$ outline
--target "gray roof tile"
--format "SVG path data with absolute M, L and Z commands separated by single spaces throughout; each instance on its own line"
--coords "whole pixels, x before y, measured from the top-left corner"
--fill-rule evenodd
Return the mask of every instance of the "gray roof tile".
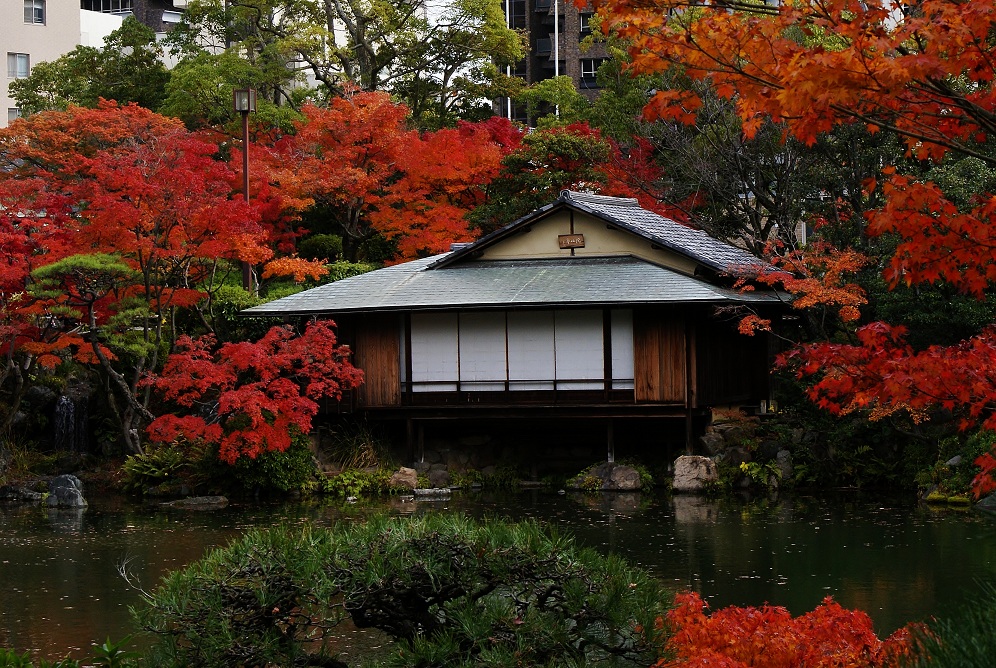
M 749 292 L 745 293 L 712 285 L 702 280 L 632 257 L 548 259 L 459 263 L 429 271 L 428 266 L 438 264 L 444 256 L 433 256 L 341 280 L 245 310 L 242 314 L 279 316 L 374 311 L 405 311 L 460 308 L 487 308 L 695 303 L 762 303 L 779 301 L 772 293 Z

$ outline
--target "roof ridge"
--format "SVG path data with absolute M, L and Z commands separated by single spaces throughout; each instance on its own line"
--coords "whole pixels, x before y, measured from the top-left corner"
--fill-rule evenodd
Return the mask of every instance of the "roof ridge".
M 608 196 L 569 190 L 564 189 L 561 193 L 561 197 L 567 200 L 580 203 L 587 202 L 598 204 L 609 204 L 619 206 L 628 206 L 639 207 L 639 201 L 635 198 L 629 198 Z

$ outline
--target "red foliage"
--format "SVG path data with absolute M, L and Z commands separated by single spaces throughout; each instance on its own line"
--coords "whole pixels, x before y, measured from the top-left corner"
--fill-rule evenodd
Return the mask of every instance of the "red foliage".
M 652 668 L 744 668 L 751 666 L 770 668 L 859 668 L 885 668 L 900 665 L 900 659 L 910 654 L 911 642 L 908 628 L 901 629 L 883 641 L 875 635 L 870 618 L 864 612 L 845 609 L 828 597 L 813 611 L 795 618 L 784 608 L 766 605 L 761 607 L 728 607 L 706 616 L 703 600 L 694 591 L 676 595 L 676 607 L 658 622 L 658 628 L 673 632 L 665 648 L 676 658 L 659 660 Z
M 244 455 L 253 458 L 266 451 L 283 451 L 289 447 L 291 426 L 307 434 L 321 398 L 340 398 L 343 390 L 357 387 L 362 380 L 362 372 L 350 364 L 348 347 L 338 345 L 331 321 L 321 321 L 311 324 L 299 337 L 288 327 L 274 327 L 258 342 L 227 343 L 216 349 L 216 339 L 210 335 L 195 339 L 185 336 L 179 340 L 176 352 L 170 356 L 161 374 L 147 381 L 165 400 L 185 409 L 194 409 L 206 402 L 217 401 L 217 419 L 207 419 L 196 412 L 185 416 L 167 415 L 158 418 L 149 425 L 148 432 L 152 441 L 169 442 L 180 437 L 219 444 L 219 458 L 231 464 Z
M 400 260 L 448 250 L 450 242 L 471 240 L 472 235 L 463 216 L 483 199 L 483 189 L 498 172 L 501 157 L 518 145 L 522 134 L 505 119 L 493 119 L 479 123 L 462 123 L 455 129 L 445 129 L 421 135 L 406 126 L 407 108 L 391 101 L 389 94 L 376 92 L 361 92 L 331 100 L 327 109 L 307 105 L 303 110 L 306 119 L 297 125 L 296 133 L 279 141 L 265 160 L 269 179 L 290 207 L 300 210 L 317 202 L 332 208 L 347 235 L 358 241 L 375 231 L 398 241 Z
M 990 166 L 996 88 L 992 66 L 996 45 L 990 38 L 996 17 L 996 3 L 941 0 L 862 2 L 851 0 L 769 3 L 690 2 L 686 0 L 590 0 L 603 16 L 602 29 L 615 32 L 627 45 L 636 73 L 663 72 L 677 65 L 683 75 L 712 86 L 658 93 L 645 108 L 646 117 L 692 122 L 700 101 L 696 91 L 707 88 L 733 102 L 747 136 L 752 136 L 767 118 L 784 124 L 787 133 L 810 145 L 823 133 L 843 124 L 860 123 L 873 132 L 886 129 L 904 139 L 908 157 L 937 162 L 947 157 L 975 157 Z M 819 343 L 794 351 L 789 357 L 803 375 L 819 375 L 812 393 L 820 404 L 838 412 L 870 407 L 873 419 L 907 409 L 917 419 L 924 419 L 930 409 L 947 409 L 960 417 L 962 426 L 996 427 L 992 328 L 955 346 L 915 351 L 904 343 L 900 331 L 878 322 L 861 330 L 858 345 Z M 974 203 L 958 207 L 936 184 L 901 175 L 888 166 L 882 170 L 884 206 L 866 214 L 869 235 L 894 234 L 901 240 L 884 274 L 891 286 L 941 282 L 980 298 L 996 283 L 996 196 L 981 192 Z M 813 302 L 841 304 L 830 292 L 806 290 Z M 976 493 L 991 487 L 988 474 L 976 480 Z M 747 331 L 767 324 L 756 319 L 743 323 Z M 991 472 L 994 456 L 979 460 Z M 857 317 L 856 304 L 850 304 L 846 315 Z

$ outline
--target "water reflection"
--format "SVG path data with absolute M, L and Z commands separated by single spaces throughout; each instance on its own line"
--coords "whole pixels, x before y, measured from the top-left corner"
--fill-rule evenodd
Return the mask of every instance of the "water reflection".
M 714 606 L 782 604 L 797 614 L 809 610 L 830 594 L 845 607 L 859 607 L 870 613 L 880 633 L 951 609 L 969 596 L 975 579 L 996 577 L 996 516 L 971 513 L 937 514 L 910 501 L 863 497 L 768 499 L 751 502 L 626 494 L 587 496 L 532 490 L 514 494 L 487 492 L 455 494 L 450 499 L 425 501 L 396 496 L 381 503 L 333 506 L 303 503 L 269 506 L 235 504 L 212 513 L 139 506 L 113 499 L 95 499 L 86 511 L 0 507 L 0 645 L 50 658 L 66 655 L 84 656 L 93 642 L 120 638 L 132 629 L 128 608 L 140 602 L 140 595 L 119 576 L 117 567 L 125 561 L 141 586 L 151 589 L 166 572 L 180 568 L 253 527 L 362 521 L 372 511 L 402 515 L 457 511 L 480 517 L 537 518 L 599 550 L 617 552 L 677 588 L 693 587 Z

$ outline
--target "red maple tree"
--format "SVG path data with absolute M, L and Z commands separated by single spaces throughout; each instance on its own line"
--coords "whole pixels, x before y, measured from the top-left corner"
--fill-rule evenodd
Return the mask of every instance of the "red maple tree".
M 291 427 L 306 434 L 311 432 L 312 419 L 318 412 L 318 399 L 327 398 L 340 399 L 343 391 L 359 386 L 363 374 L 349 362 L 349 348 L 338 344 L 331 321 L 319 321 L 309 325 L 299 337 L 289 327 L 274 327 L 259 341 L 222 344 L 219 348 L 214 336 L 182 337 L 160 373 L 146 382 L 166 401 L 182 409 L 185 415 L 167 414 L 156 418 L 147 428 L 152 441 L 169 443 L 181 438 L 219 445 L 219 458 L 231 465 L 242 456 L 253 458 L 266 451 L 284 451 L 291 445 Z M 212 410 L 198 410 L 207 405 L 217 406 Z
M 908 157 L 937 162 L 947 157 L 974 157 L 989 165 L 996 165 L 988 146 L 996 126 L 992 110 L 996 107 L 993 67 L 996 46 L 990 38 L 996 18 L 996 2 L 965 3 L 931 0 L 867 3 L 849 0 L 768 4 L 739 2 L 702 3 L 672 0 L 594 0 L 603 17 L 602 26 L 627 42 L 634 71 L 659 73 L 675 66 L 688 77 L 710 83 L 712 92 L 733 102 L 748 137 L 769 117 L 807 145 L 838 125 L 860 122 L 872 132 L 888 129 L 904 139 Z M 915 350 L 905 343 L 902 330 L 877 322 L 860 329 L 856 345 L 821 343 L 801 347 L 783 358 L 803 374 L 817 377 L 810 395 L 835 412 L 867 408 L 873 418 L 906 410 L 918 421 L 939 408 L 957 414 L 965 427 L 980 424 L 996 428 L 996 374 L 992 373 L 996 328 L 987 328 L 960 344 Z M 900 242 L 884 273 L 890 285 L 943 282 L 980 298 L 996 277 L 996 197 L 980 192 L 972 204 L 958 206 L 934 183 L 886 167 L 881 176 L 885 205 L 866 214 L 869 235 L 896 234 Z M 658 91 L 644 110 L 648 119 L 690 120 L 702 102 L 693 88 Z M 991 477 L 977 479 L 977 493 L 992 488 Z M 992 456 L 977 463 L 994 470 Z

